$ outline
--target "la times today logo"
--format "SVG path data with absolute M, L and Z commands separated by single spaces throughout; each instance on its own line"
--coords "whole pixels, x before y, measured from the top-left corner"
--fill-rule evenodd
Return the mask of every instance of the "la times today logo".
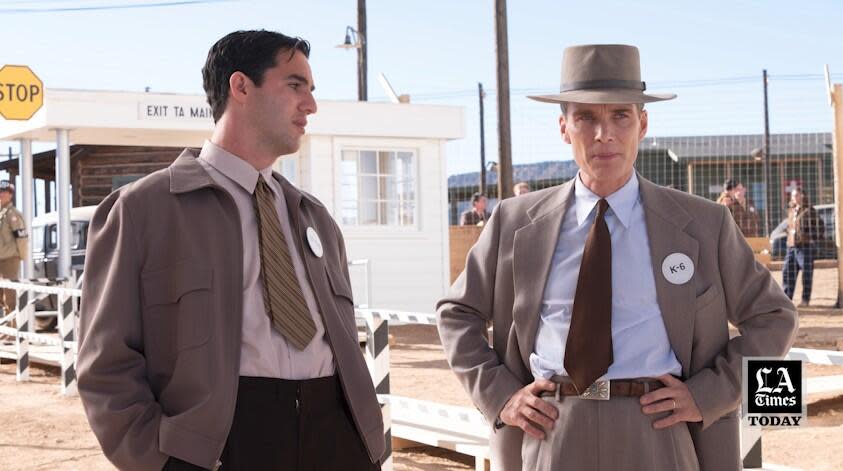
M 744 419 L 748 421 L 750 426 L 779 427 L 788 427 L 804 425 L 807 415 L 807 406 L 805 398 L 807 379 L 802 373 L 802 362 L 798 360 L 783 360 L 771 357 L 744 357 L 743 362 L 743 393 L 742 410 Z

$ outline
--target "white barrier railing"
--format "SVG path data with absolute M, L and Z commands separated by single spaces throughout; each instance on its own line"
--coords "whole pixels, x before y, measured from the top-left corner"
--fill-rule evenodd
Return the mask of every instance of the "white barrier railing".
M 0 319 L 0 333 L 12 337 L 15 342 L 14 358 L 17 364 L 16 377 L 18 381 L 26 381 L 30 379 L 30 367 L 33 357 L 32 346 L 58 346 L 61 351 L 60 363 L 61 369 L 61 392 L 66 395 L 76 395 L 76 381 L 75 366 L 77 347 L 76 312 L 72 298 L 81 296 L 81 290 L 74 288 L 72 280 L 60 279 L 38 279 L 36 280 L 0 280 L 0 289 L 15 290 L 17 302 L 15 310 Z M 61 336 L 34 333 L 35 304 L 48 295 L 56 295 L 59 301 L 58 324 Z M 14 318 L 15 327 L 8 326 Z M 63 286 L 49 286 L 59 284 Z
M 483 469 L 481 460 L 489 456 L 487 447 L 490 428 L 481 413 L 473 408 L 453 406 L 431 402 L 379 393 L 379 399 L 391 405 L 392 421 L 391 425 L 396 431 L 396 437 L 433 445 L 444 443 L 447 448 L 470 455 L 475 456 L 477 469 Z M 417 324 L 436 325 L 436 316 L 431 314 L 379 309 L 357 309 L 358 318 L 366 316 L 370 318 L 387 320 L 395 324 Z M 761 468 L 761 428 L 749 427 L 741 420 L 741 451 L 744 468 Z M 792 348 L 785 359 L 800 360 L 809 363 L 831 365 L 843 365 L 843 352 L 824 350 Z M 843 391 L 843 375 L 828 377 L 808 379 L 808 393 Z M 373 372 L 373 377 L 388 377 L 388 372 Z M 378 368 L 389 368 L 389 363 L 379 362 Z M 418 434 L 414 437 L 400 435 L 404 432 Z M 420 427 L 402 427 L 406 423 L 416 424 Z M 436 438 L 436 433 L 441 434 L 444 438 Z M 455 440 L 455 433 L 460 436 Z
M 366 327 L 365 359 L 383 412 L 386 448 L 382 464 L 383 471 L 392 471 L 392 436 L 393 422 L 415 424 L 425 427 L 428 433 L 459 434 L 470 439 L 462 446 L 452 440 L 447 441 L 451 449 L 474 456 L 478 459 L 477 469 L 482 469 L 480 462 L 488 457 L 488 444 L 489 426 L 481 414 L 475 409 L 391 395 L 389 383 L 390 360 L 388 327 L 390 322 L 397 325 L 408 324 L 436 325 L 436 316 L 432 314 L 403 311 L 375 309 L 356 309 L 356 316 Z M 75 367 L 76 363 L 78 316 L 73 299 L 82 295 L 80 289 L 62 286 L 47 286 L 30 281 L 16 282 L 2 280 L 0 288 L 15 289 L 18 296 L 18 308 L 0 319 L 0 334 L 15 337 L 18 381 L 29 380 L 30 344 L 60 347 L 60 362 L 62 374 L 62 394 L 76 395 Z M 59 336 L 34 333 L 30 328 L 34 320 L 34 305 L 42 295 L 57 295 L 59 300 L 58 309 Z M 819 364 L 843 365 L 843 352 L 793 348 L 785 358 Z M 758 463 L 743 463 L 749 467 L 760 466 L 760 429 L 749 430 L 742 426 L 742 458 L 747 459 L 757 452 Z M 809 380 L 809 394 L 813 383 L 823 392 L 843 390 L 843 376 L 823 378 L 823 383 Z M 7 326 L 12 319 L 16 319 L 16 327 Z M 69 283 L 61 280 L 50 280 L 51 283 Z M 416 441 L 413 437 L 400 437 Z

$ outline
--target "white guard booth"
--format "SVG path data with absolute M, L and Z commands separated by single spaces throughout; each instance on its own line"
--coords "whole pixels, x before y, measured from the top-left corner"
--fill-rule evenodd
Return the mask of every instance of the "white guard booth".
M 463 108 L 444 106 L 336 101 L 319 101 L 317 114 L 310 117 L 307 134 L 298 153 L 280 158 L 276 165 L 278 170 L 297 186 L 319 198 L 333 215 L 344 232 L 349 259 L 369 261 L 350 268 L 357 303 L 373 307 L 426 312 L 432 312 L 437 299 L 443 295 L 449 284 L 446 153 L 446 141 L 464 137 Z M 200 147 L 213 130 L 213 120 L 204 95 L 47 89 L 44 94 L 44 105 L 29 121 L 9 121 L 0 119 L 0 140 L 19 140 L 25 160 L 33 142 L 55 143 L 57 159 L 68 156 L 70 144 L 145 146 Z M 58 185 L 70 181 L 66 176 L 56 181 Z

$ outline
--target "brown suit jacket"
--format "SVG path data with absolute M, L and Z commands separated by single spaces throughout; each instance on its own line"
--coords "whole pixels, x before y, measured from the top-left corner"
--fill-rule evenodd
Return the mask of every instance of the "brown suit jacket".
M 208 175 L 188 149 L 172 165 L 115 192 L 99 205 L 90 225 L 81 308 L 78 389 L 91 426 L 109 460 L 119 468 L 131 470 L 159 470 L 170 455 L 205 468 L 213 468 L 223 449 L 233 418 L 238 382 L 241 343 L 243 267 L 239 216 L 233 198 Z M 339 229 L 323 205 L 275 173 L 283 188 L 297 245 L 312 285 L 353 419 L 373 462 L 384 453 L 383 422 L 374 389 L 358 343 L 344 243 Z M 320 259 L 305 248 L 307 227 L 312 227 L 322 236 L 324 256 Z
M 741 397 L 740 382 L 743 356 L 783 356 L 793 343 L 797 326 L 796 310 L 766 269 L 754 261 L 754 256 L 727 209 L 708 200 L 657 186 L 639 176 L 658 301 L 671 345 L 682 367 L 684 378 L 703 416 L 703 422 L 688 424 L 702 470 L 740 470 L 738 417 L 735 413 Z M 558 235 L 574 187 L 572 180 L 563 185 L 505 200 L 499 204 L 467 258 L 465 271 L 456 280 L 447 297 L 438 303 L 439 331 L 450 366 L 488 422 L 492 424 L 512 394 L 534 380 L 529 368 L 529 355 L 533 352 L 544 289 Z M 515 427 L 506 427 L 491 435 L 492 458 L 496 469 L 520 470 L 522 432 Z M 681 285 L 670 284 L 662 273 L 662 260 L 676 251 L 690 256 L 696 268 L 691 281 Z M 742 335 L 729 339 L 728 322 L 736 326 Z M 490 347 L 485 323 L 492 322 L 494 329 Z

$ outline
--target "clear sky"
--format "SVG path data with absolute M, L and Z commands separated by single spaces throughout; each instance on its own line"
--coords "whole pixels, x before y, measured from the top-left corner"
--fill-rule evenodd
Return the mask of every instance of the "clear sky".
M 843 1 L 710 1 L 700 2 L 607 0 L 591 2 L 508 0 L 513 149 L 515 163 L 570 158 L 570 152 L 558 137 L 556 122 L 559 108 L 526 100 L 526 94 L 551 92 L 558 87 L 561 52 L 566 45 L 589 43 L 627 43 L 641 48 L 643 74 L 650 90 L 678 93 L 678 100 L 650 105 L 650 136 L 663 135 L 757 133 L 763 132 L 762 68 L 770 72 L 771 132 L 831 131 L 831 112 L 826 101 L 822 67 L 827 62 L 836 81 L 843 81 L 843 27 Z M 346 25 L 356 26 L 356 0 L 302 0 L 298 1 L 240 0 L 161 5 L 179 0 L 1 0 L 0 9 L 4 27 L 0 28 L 0 63 L 29 64 L 49 88 L 102 89 L 202 93 L 200 70 L 211 43 L 232 30 L 264 28 L 304 37 L 312 43 L 312 65 L 319 99 L 356 99 L 356 53 L 333 47 L 343 40 Z M 411 94 L 412 102 L 465 105 L 467 138 L 449 145 L 448 174 L 474 170 L 479 159 L 477 81 L 489 91 L 486 103 L 487 160 L 497 160 L 493 0 L 368 0 L 369 92 L 371 100 L 386 100 L 376 75 L 383 71 L 399 93 Z

